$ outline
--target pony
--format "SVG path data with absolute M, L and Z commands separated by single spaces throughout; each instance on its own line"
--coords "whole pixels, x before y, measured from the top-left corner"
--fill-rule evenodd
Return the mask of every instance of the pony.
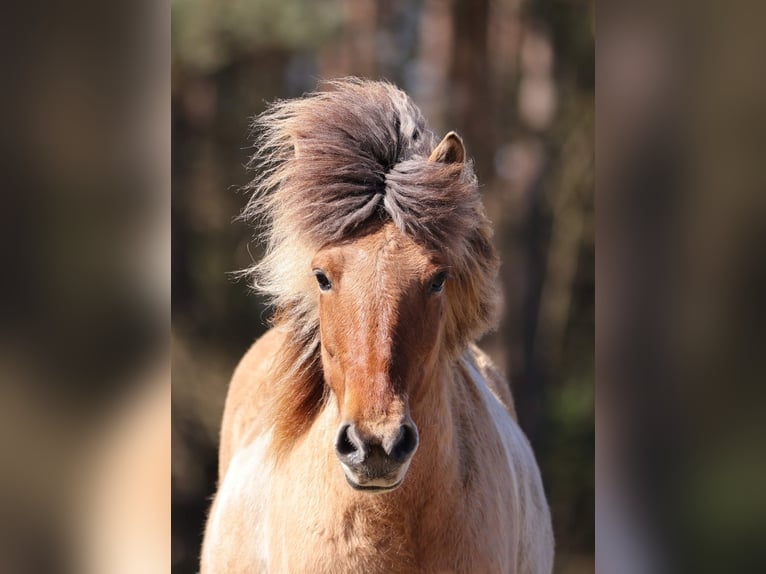
M 551 573 L 554 558 L 550 515 L 535 457 L 516 420 L 509 384 L 473 341 L 496 324 L 498 312 L 498 259 L 472 167 L 460 137 L 451 131 L 439 143 L 410 98 L 392 84 L 351 78 L 330 82 L 327 89 L 273 104 L 255 120 L 257 173 L 243 218 L 263 226 L 266 248 L 264 258 L 247 271 L 274 307 L 273 327 L 248 350 L 233 374 L 225 405 L 220 441 L 219 482 L 206 526 L 201 555 L 201 573 L 407 573 L 412 572 Z

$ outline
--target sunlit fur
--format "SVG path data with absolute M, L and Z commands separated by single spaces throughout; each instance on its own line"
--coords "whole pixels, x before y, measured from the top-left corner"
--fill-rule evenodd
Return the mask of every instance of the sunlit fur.
M 256 287 L 269 296 L 275 311 L 274 328 L 249 350 L 231 381 L 221 435 L 219 487 L 207 527 L 201 572 L 551 572 L 553 546 L 549 514 L 533 453 L 514 419 L 508 384 L 472 342 L 497 321 L 498 262 L 470 163 L 463 160 L 462 142 L 454 135 L 445 157 L 439 157 L 436 139 L 409 98 L 390 84 L 351 79 L 330 83 L 327 90 L 276 104 L 256 120 L 256 180 L 244 218 L 261 223 L 268 252 L 251 271 Z M 410 413 L 420 432 L 420 446 L 399 489 L 379 495 L 354 491 L 346 484 L 332 445 L 340 420 L 351 420 L 386 433 L 404 412 Z M 327 270 L 335 282 L 331 293 L 321 294 L 311 270 L 315 265 Z M 426 289 L 431 276 L 442 269 L 450 276 L 442 293 L 432 294 Z

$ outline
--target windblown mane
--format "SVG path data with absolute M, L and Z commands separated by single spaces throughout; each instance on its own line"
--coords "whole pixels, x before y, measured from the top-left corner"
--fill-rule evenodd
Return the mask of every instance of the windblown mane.
M 471 164 L 457 165 L 427 161 L 436 141 L 418 109 L 406 95 L 391 84 L 350 79 L 328 82 L 329 91 L 313 92 L 299 99 L 277 102 L 255 120 L 256 152 L 251 163 L 257 174 L 251 186 L 253 195 L 241 217 L 262 225 L 267 250 L 264 258 L 250 269 L 255 287 L 267 295 L 275 309 L 274 323 L 289 334 L 276 369 L 275 385 L 280 386 L 274 412 L 275 445 L 285 445 L 305 430 L 320 407 L 325 393 L 319 354 L 318 295 L 309 262 L 321 247 L 362 236 L 389 221 L 420 243 L 444 255 L 450 267 L 452 293 L 446 332 L 446 351 L 454 358 L 469 342 L 494 325 L 496 318 L 498 260 L 491 242 L 491 227 L 484 213 Z

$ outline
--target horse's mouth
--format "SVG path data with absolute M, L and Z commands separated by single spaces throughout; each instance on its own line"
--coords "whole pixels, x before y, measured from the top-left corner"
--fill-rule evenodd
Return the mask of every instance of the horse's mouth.
M 357 483 L 352 480 L 347 476 L 345 476 L 347 482 L 354 490 L 366 492 L 371 493 L 377 493 L 388 492 L 394 490 L 399 487 L 403 483 L 403 479 L 389 486 L 373 485 L 364 485 Z

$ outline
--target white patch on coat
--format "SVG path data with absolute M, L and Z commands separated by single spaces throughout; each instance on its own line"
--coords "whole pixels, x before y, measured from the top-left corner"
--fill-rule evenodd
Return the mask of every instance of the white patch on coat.
M 266 572 L 268 568 L 268 546 L 266 528 L 272 465 L 267 453 L 271 440 L 270 433 L 260 437 L 233 456 L 217 494 L 211 514 L 202 552 L 203 574 L 218 574 L 240 572 Z M 246 540 L 232 534 L 248 533 Z

